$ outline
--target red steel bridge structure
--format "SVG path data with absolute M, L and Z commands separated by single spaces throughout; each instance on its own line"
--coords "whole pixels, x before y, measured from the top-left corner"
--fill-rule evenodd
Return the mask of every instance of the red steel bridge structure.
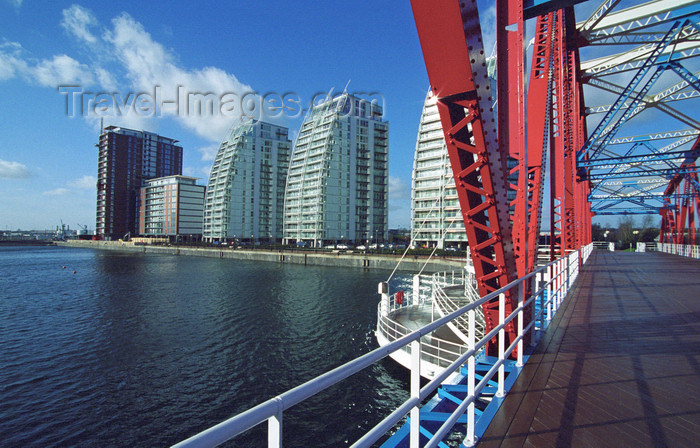
M 268 423 L 268 447 L 282 447 L 283 412 L 398 351 L 410 348 L 410 397 L 352 446 L 371 447 L 408 415 L 407 423 L 382 446 L 444 446 L 454 425 L 465 427 L 464 445 L 505 446 L 690 446 L 697 443 L 699 378 L 697 317 L 700 313 L 697 297 L 698 265 L 660 252 L 648 255 L 591 250 L 593 216 L 653 214 L 661 217 L 660 243 L 693 247 L 700 213 L 700 189 L 697 160 L 700 153 L 700 0 L 493 0 L 496 10 L 496 82 L 489 73 L 477 0 L 410 0 L 428 74 L 437 105 L 463 217 L 480 299 L 400 338 L 183 441 L 177 447 L 213 447 L 261 423 Z M 422 338 L 443 325 L 467 314 L 468 350 L 425 386 L 420 386 Z M 526 328 L 545 330 L 552 306 L 560 306 L 572 281 L 576 282 L 555 330 L 533 338 L 543 349 L 525 354 Z M 483 307 L 487 335 L 476 344 L 474 328 L 477 307 Z M 546 266 L 542 266 L 540 232 L 548 227 L 550 235 Z M 517 378 L 523 372 L 509 403 L 503 401 L 507 382 Z M 465 383 L 442 384 L 458 368 Z M 441 402 L 433 408 L 423 402 L 436 390 Z M 379 285 L 383 303 L 392 303 L 385 283 Z M 480 409 L 474 408 L 481 392 L 489 396 Z M 505 403 L 501 417 L 491 420 L 501 403 Z M 588 255 L 593 259 L 574 279 Z M 528 305 L 540 299 L 539 311 Z M 673 291 L 658 294 L 671 284 Z
M 536 265 L 544 209 L 549 209 L 550 259 L 558 258 L 591 242 L 591 222 L 594 215 L 661 214 L 661 242 L 696 244 L 695 231 L 700 202 L 697 160 L 700 150 L 700 123 L 698 119 L 700 32 L 700 2 L 693 0 L 659 0 L 645 3 L 616 0 L 597 2 L 578 0 L 496 0 L 497 91 L 493 91 L 487 72 L 487 57 L 476 0 L 411 0 L 432 92 L 436 98 L 480 293 L 482 297 L 531 272 Z M 483 306 L 488 331 L 498 320 L 498 299 Z M 509 293 L 505 300 L 506 315 L 516 307 L 518 299 Z M 511 325 L 508 338 L 515 338 L 515 327 Z M 528 46 L 527 31 L 534 35 Z

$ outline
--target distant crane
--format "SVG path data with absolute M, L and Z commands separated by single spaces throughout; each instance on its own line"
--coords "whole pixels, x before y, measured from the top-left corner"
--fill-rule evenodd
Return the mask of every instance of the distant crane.
M 61 223 L 60 227 L 57 227 L 56 234 L 56 239 L 60 240 L 64 240 L 66 239 L 66 235 L 69 229 L 69 226 L 66 226 L 61 219 Z

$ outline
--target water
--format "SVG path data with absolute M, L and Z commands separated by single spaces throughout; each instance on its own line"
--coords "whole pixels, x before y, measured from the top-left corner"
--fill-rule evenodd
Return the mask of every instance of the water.
M 169 446 L 377 347 L 374 332 L 378 298 L 376 286 L 389 272 L 187 257 L 127 254 L 90 250 L 46 247 L 42 248 L 0 248 L 0 446 L 14 447 L 79 446 L 89 447 L 134 446 Z M 355 441 L 407 398 L 407 373 L 387 358 L 319 396 L 284 413 L 284 443 L 289 447 L 345 446 Z M 265 446 L 266 425 L 259 426 L 229 446 Z

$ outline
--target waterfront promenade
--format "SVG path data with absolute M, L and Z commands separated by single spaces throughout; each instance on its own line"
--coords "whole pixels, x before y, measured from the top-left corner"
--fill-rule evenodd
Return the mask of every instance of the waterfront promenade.
M 281 250 L 213 248 L 199 248 L 180 246 L 166 246 L 136 245 L 114 241 L 70 240 L 56 243 L 61 246 L 130 252 L 169 255 L 198 256 L 204 257 L 247 260 L 308 265 L 384 269 L 393 270 L 401 258 L 401 252 L 397 251 L 398 255 L 372 254 L 357 252 L 316 252 L 308 250 L 287 249 Z M 428 261 L 426 256 L 417 257 L 406 256 L 398 267 L 398 271 L 417 273 L 424 269 L 424 273 L 462 269 L 466 262 L 465 258 L 453 257 L 448 258 L 434 257 Z
M 478 447 L 623 447 L 698 447 L 700 430 L 700 261 L 659 252 L 639 253 L 611 252 L 596 250 L 582 270 L 578 280 L 479 443 Z

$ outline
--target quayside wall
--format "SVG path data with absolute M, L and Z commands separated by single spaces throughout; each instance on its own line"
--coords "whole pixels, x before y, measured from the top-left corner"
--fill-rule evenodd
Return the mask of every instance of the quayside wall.
M 401 256 L 384 255 L 360 253 L 318 252 L 295 250 L 274 251 L 258 249 L 254 250 L 222 248 L 202 248 L 167 246 L 135 245 L 131 243 L 114 241 L 98 241 L 75 240 L 57 242 L 58 246 L 73 247 L 141 253 L 205 257 L 295 264 L 378 269 L 394 269 Z M 466 263 L 465 259 L 456 257 L 451 259 L 435 258 L 428 261 L 423 272 L 427 273 L 458 269 L 462 269 Z M 423 267 L 426 262 L 427 257 L 418 257 L 406 256 L 397 270 L 418 273 Z

